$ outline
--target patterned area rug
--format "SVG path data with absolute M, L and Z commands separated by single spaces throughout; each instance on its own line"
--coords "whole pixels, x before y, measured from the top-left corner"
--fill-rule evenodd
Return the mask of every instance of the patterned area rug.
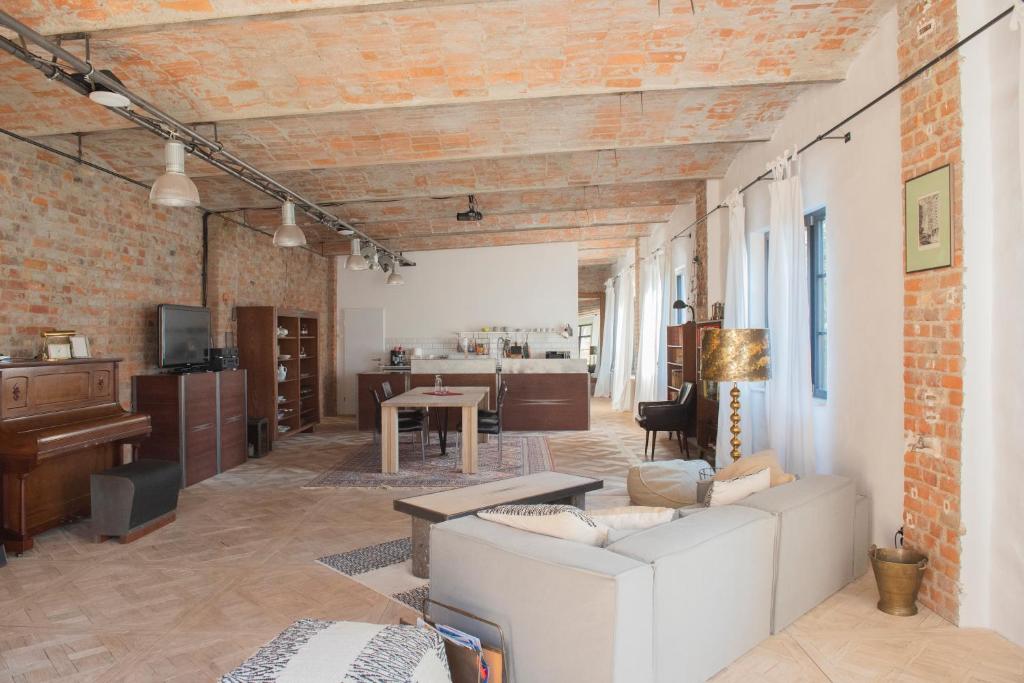
M 437 487 L 456 488 L 514 477 L 531 473 L 552 470 L 553 466 L 546 437 L 537 434 L 506 433 L 501 458 L 499 462 L 497 439 L 493 436 L 489 442 L 479 444 L 478 453 L 479 472 L 473 476 L 461 473 L 461 456 L 450 437 L 447 454 L 441 455 L 435 434 L 427 451 L 426 461 L 422 460 L 418 444 L 405 437 L 401 442 L 399 472 L 395 474 L 382 474 L 381 469 L 380 444 L 363 445 L 307 484 L 303 488 L 338 487 Z
M 361 548 L 351 551 L 319 558 L 317 562 L 349 577 L 375 591 L 404 604 L 419 612 L 423 612 L 423 602 L 429 593 L 429 580 L 414 577 L 411 570 L 412 543 L 410 538 L 404 538 Z

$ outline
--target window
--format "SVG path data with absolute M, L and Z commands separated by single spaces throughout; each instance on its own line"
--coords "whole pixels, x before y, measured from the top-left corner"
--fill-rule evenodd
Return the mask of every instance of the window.
M 813 392 L 814 397 L 823 399 L 827 398 L 827 249 L 826 215 L 824 208 L 804 216 L 807 228 L 810 284 L 810 322 Z
M 579 327 L 579 358 L 589 359 L 591 355 L 592 337 L 593 324 L 581 324 Z
M 686 300 L 685 281 L 685 267 L 680 267 L 675 272 L 675 300 L 682 300 L 687 303 L 692 303 Z M 674 321 L 677 325 L 686 322 L 686 308 L 682 309 L 673 309 Z

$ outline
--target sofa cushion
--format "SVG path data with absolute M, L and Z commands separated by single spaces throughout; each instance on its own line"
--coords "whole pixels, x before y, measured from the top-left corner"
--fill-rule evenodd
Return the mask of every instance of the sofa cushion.
M 715 473 L 713 480 L 728 480 L 758 471 L 766 466 L 771 469 L 771 486 L 773 487 L 792 482 L 796 479 L 795 475 L 787 473 L 782 469 L 774 450 L 767 449 L 739 459 Z
M 767 466 L 757 471 L 728 480 L 715 480 L 708 490 L 706 502 L 708 507 L 712 507 L 731 504 L 753 494 L 771 488 L 771 473 Z
M 751 495 L 734 505 L 757 508 L 776 517 L 775 565 L 772 632 L 776 633 L 850 582 L 853 577 L 853 558 L 855 519 L 855 488 L 852 481 L 844 477 L 831 475 L 813 475 Z
M 610 529 L 619 530 L 641 530 L 669 522 L 676 518 L 676 508 L 639 506 L 624 506 L 619 507 L 591 510 L 587 512 L 595 522 Z
M 344 680 L 408 681 L 412 683 L 450 683 L 451 679 L 443 641 L 435 630 L 407 625 L 390 625 L 303 619 L 294 623 L 237 668 L 220 679 L 221 683 L 263 683 L 271 681 L 302 681 L 306 683 L 333 683 Z
M 527 532 L 469 516 L 433 525 L 430 532 L 431 598 L 499 624 L 507 639 L 509 672 L 512 681 L 586 681 L 590 683 L 652 683 L 653 567 L 601 548 Z M 497 632 L 474 621 L 434 605 L 430 615 L 440 622 L 474 633 L 493 646 L 498 643 Z
M 701 471 L 710 467 L 704 460 L 672 460 L 641 463 L 630 468 L 627 478 L 627 491 L 633 505 L 680 508 L 697 502 L 696 489 Z
M 775 518 L 761 511 L 736 506 L 705 508 L 700 512 L 654 528 L 638 532 L 606 547 L 609 551 L 652 565 L 654 569 L 654 606 L 655 680 L 659 683 L 694 683 L 707 679 L 768 636 L 770 630 L 774 530 Z
M 495 506 L 478 512 L 477 516 L 485 520 L 531 532 L 597 546 L 604 545 L 607 530 L 592 519 L 587 513 L 572 505 L 561 505 L 539 504 L 534 505 L 516 504 Z

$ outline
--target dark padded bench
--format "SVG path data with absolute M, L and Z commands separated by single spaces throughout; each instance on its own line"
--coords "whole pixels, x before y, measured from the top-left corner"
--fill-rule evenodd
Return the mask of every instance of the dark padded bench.
M 119 538 L 121 543 L 129 543 L 175 520 L 181 474 L 180 464 L 152 459 L 144 459 L 91 475 L 91 499 L 93 532 L 98 543 L 113 537 Z

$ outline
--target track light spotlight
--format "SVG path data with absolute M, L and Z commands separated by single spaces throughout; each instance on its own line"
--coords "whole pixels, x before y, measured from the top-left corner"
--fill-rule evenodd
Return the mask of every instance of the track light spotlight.
M 295 206 L 291 201 L 287 201 L 282 204 L 282 224 L 275 232 L 273 239 L 274 245 L 280 247 L 298 247 L 306 245 L 306 239 L 302 230 L 297 226 L 296 221 Z
M 165 154 L 166 172 L 155 180 L 151 188 L 150 197 L 150 202 L 156 205 L 174 207 L 194 207 L 199 206 L 200 202 L 198 191 L 194 183 L 185 175 L 185 152 L 184 145 L 179 141 L 172 139 L 165 143 Z
M 366 259 L 362 256 L 361 249 L 360 240 L 356 238 L 351 241 L 351 254 L 348 258 L 346 268 L 353 271 L 360 271 L 367 270 L 368 266 Z

